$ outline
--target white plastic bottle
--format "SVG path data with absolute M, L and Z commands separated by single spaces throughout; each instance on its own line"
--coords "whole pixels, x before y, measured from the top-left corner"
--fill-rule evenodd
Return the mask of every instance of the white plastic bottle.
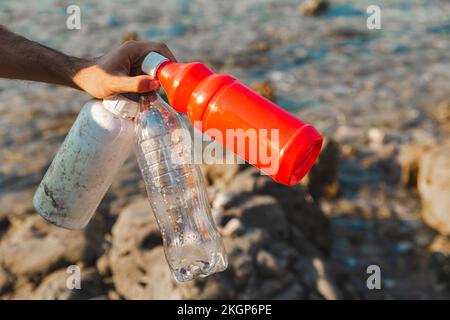
M 154 92 L 141 97 L 140 113 L 136 118 L 136 141 L 135 150 L 139 166 L 145 183 L 151 206 L 157 220 L 162 235 L 166 258 L 175 279 L 179 282 L 189 281 L 197 277 L 204 277 L 216 272 L 225 270 L 227 266 L 226 256 L 221 237 L 213 221 L 204 183 L 199 167 L 190 161 L 192 142 L 192 138 L 188 129 L 182 121 L 180 116 Z
M 133 144 L 134 134 L 134 124 L 131 119 L 138 113 L 139 103 L 121 95 L 109 100 L 92 100 L 86 103 L 83 107 L 35 193 L 33 203 L 40 215 L 55 225 L 70 229 L 81 229 L 87 225 L 112 182 L 113 178 L 129 155 Z

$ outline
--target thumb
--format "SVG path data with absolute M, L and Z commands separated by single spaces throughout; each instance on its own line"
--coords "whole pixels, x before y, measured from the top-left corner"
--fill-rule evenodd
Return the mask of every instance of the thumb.
M 151 91 L 156 90 L 160 87 L 159 81 L 155 80 L 150 77 L 146 75 L 142 75 L 133 77 L 121 76 L 115 79 L 116 84 L 115 85 L 115 91 L 118 93 L 143 93 Z

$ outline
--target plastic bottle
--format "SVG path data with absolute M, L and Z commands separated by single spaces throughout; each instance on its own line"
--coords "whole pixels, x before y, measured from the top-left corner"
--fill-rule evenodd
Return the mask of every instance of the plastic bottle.
M 139 166 L 145 183 L 151 206 L 161 231 L 166 258 L 175 279 L 179 282 L 189 281 L 197 277 L 203 277 L 226 269 L 227 261 L 222 241 L 213 221 L 202 176 L 198 166 L 190 161 L 192 138 L 189 131 L 178 114 L 154 92 L 141 97 L 141 110 L 136 119 L 136 138 L 135 151 Z
M 256 130 L 258 137 L 256 143 L 248 143 L 241 149 L 235 139 L 223 139 L 220 143 L 273 178 L 277 182 L 288 185 L 294 185 L 307 173 L 314 163 L 320 152 L 323 139 L 317 130 L 253 91 L 230 76 L 225 74 L 215 74 L 202 63 L 182 63 L 172 62 L 157 53 L 152 52 L 146 56 L 142 65 L 142 71 L 158 79 L 166 92 L 171 106 L 177 111 L 186 114 L 195 127 L 207 133 L 210 128 L 222 133 L 222 137 L 227 137 L 227 130 L 241 131 Z M 260 155 L 270 155 L 270 165 L 266 163 L 266 158 Z M 265 130 L 272 134 L 258 136 Z
M 92 100 L 86 103 L 83 107 L 41 182 L 33 198 L 33 204 L 42 217 L 55 225 L 70 229 L 80 229 L 86 226 L 112 182 L 113 178 L 131 152 L 134 136 L 134 123 L 130 120 L 137 114 L 139 106 L 137 101 L 131 100 L 123 96 L 118 96 L 110 100 Z

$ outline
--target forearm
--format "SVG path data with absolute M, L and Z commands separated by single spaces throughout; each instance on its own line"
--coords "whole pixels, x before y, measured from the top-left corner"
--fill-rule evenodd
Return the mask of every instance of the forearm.
M 79 89 L 78 85 L 73 80 L 75 74 L 90 64 L 87 60 L 71 57 L 52 49 L 29 40 L 19 35 L 15 34 L 0 26 L 0 77 L 4 78 L 26 80 L 36 81 L 67 86 Z
M 9 31 L 0 24 L 0 78 L 19 79 L 43 82 L 67 86 L 82 90 L 96 98 L 103 99 L 122 93 L 132 92 L 137 93 L 148 92 L 159 88 L 159 82 L 148 75 L 144 75 L 141 69 L 142 61 L 149 52 L 154 51 L 164 55 L 174 62 L 176 59 L 166 45 L 161 43 L 130 41 L 100 57 L 91 59 L 82 59 L 69 56 L 55 50 L 39 44 Z

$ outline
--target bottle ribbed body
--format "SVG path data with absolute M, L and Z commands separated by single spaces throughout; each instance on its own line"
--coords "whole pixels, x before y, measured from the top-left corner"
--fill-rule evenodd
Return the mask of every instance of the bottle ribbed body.
M 227 265 L 226 257 L 222 241 L 213 221 L 204 183 L 199 167 L 191 162 L 192 137 L 178 114 L 159 97 L 155 92 L 141 98 L 141 111 L 136 120 L 136 139 L 135 150 L 139 166 L 144 179 L 151 206 L 160 227 L 167 260 L 174 276 L 177 281 L 182 282 L 224 270 Z
M 132 120 L 122 118 L 105 109 L 102 101 L 92 100 L 84 105 L 77 118 L 57 153 L 39 186 L 33 198 L 34 205 L 39 214 L 52 223 L 59 226 L 71 229 L 81 229 L 88 223 L 112 182 L 114 177 L 130 153 L 134 135 L 134 125 Z

